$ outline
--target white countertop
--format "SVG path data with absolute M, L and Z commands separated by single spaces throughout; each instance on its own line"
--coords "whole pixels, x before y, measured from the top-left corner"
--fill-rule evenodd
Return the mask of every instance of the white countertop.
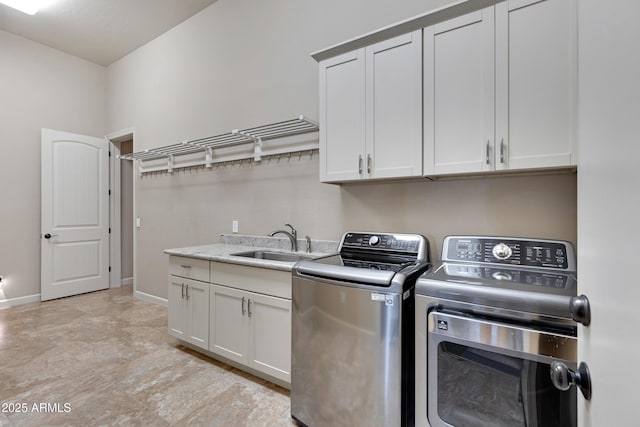
M 260 250 L 290 254 L 295 253 L 283 248 L 283 244 L 290 245 L 289 240 L 277 237 L 252 236 L 242 235 L 221 235 L 222 243 L 189 247 L 166 249 L 165 254 L 228 263 L 286 271 L 291 271 L 296 262 L 278 261 L 231 255 L 237 253 Z M 317 258 L 337 253 L 337 242 L 312 240 L 312 249 L 319 248 L 309 253 L 297 251 L 296 254 Z M 304 247 L 304 243 L 299 241 L 299 247 Z

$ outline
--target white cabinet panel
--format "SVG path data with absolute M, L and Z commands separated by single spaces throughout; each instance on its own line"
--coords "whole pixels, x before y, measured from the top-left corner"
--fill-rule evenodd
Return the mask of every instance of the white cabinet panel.
M 204 349 L 208 349 L 209 345 L 209 301 L 210 285 L 206 283 L 185 279 L 187 304 L 188 326 L 189 333 L 187 341 Z
M 246 339 L 248 323 L 247 312 L 247 301 L 246 292 L 235 289 L 222 286 L 212 285 L 211 301 L 210 306 L 210 323 L 209 327 L 210 335 L 210 346 L 209 350 L 230 359 L 241 363 L 246 364 L 247 360 L 247 339 Z
M 367 137 L 366 160 L 366 173 L 369 178 L 385 178 L 418 176 L 422 175 L 422 119 L 421 115 L 422 65 L 422 31 L 416 31 L 366 48 Z
M 576 142 L 577 62 L 577 18 L 575 1 L 569 0 L 522 1 L 498 2 L 496 9 L 496 169 L 510 169 L 545 168 L 575 165 Z
M 494 9 L 491 7 L 424 29 L 424 79 L 425 83 L 424 110 L 424 162 L 425 174 L 441 174 L 479 172 L 493 169 L 492 158 L 494 136 Z
M 335 57 L 320 63 L 320 140 L 320 181 L 341 181 L 356 180 L 361 178 L 365 141 L 365 67 L 364 48 L 353 52 Z
M 180 339 L 187 340 L 187 301 L 184 296 L 184 283 L 182 278 L 173 276 L 169 276 L 168 309 L 168 331 L 170 335 Z
M 171 275 L 193 279 L 205 282 L 209 282 L 210 277 L 209 270 L 209 261 L 205 260 L 186 257 L 174 256 L 169 256 L 169 274 Z
M 250 294 L 251 322 L 251 365 L 256 369 L 286 381 L 290 382 L 291 360 L 291 301 L 285 299 L 256 294 Z
M 169 334 L 204 349 L 208 349 L 209 345 L 209 292 L 210 284 L 180 277 L 169 275 L 168 312 L 168 330 Z

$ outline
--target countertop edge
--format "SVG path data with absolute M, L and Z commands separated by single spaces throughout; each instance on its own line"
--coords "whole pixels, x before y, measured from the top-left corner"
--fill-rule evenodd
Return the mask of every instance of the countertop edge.
M 291 251 L 285 251 L 267 247 L 249 246 L 234 245 L 220 243 L 216 244 L 189 247 L 165 249 L 163 253 L 172 256 L 177 256 L 239 265 L 291 272 L 296 262 L 291 262 L 257 259 L 230 255 L 234 253 L 261 250 L 291 254 Z M 302 252 L 295 252 L 317 258 L 331 255 L 334 253 L 316 252 L 306 253 Z

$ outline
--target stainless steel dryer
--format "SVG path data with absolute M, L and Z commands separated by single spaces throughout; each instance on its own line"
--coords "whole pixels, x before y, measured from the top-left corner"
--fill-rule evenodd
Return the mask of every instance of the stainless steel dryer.
M 547 426 L 576 427 L 577 393 L 572 384 L 578 385 L 586 398 L 590 398 L 590 381 L 586 365 L 577 366 L 577 321 L 588 326 L 590 319 L 588 299 L 584 296 L 577 296 L 576 258 L 572 244 L 566 241 L 480 236 L 451 236 L 444 239 L 441 265 L 419 277 L 416 286 L 416 425 L 471 427 L 491 426 L 526 427 Z

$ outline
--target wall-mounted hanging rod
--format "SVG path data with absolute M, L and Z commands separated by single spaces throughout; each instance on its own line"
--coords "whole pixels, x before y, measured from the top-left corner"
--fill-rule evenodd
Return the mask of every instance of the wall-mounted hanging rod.
M 164 170 L 171 172 L 176 169 L 204 165 L 209 168 L 215 163 L 213 150 L 217 149 L 252 143 L 253 145 L 253 153 L 252 157 L 254 161 L 260 161 L 264 153 L 263 141 L 318 131 L 319 127 L 317 123 L 302 116 L 293 119 L 240 130 L 235 129 L 228 133 L 192 140 L 119 156 L 120 159 L 137 161 L 140 175 L 148 172 Z M 180 164 L 176 162 L 175 156 L 194 154 L 195 153 L 204 153 L 205 157 L 204 161 L 199 161 Z M 159 167 L 145 168 L 143 161 L 156 161 L 163 158 L 167 160 L 167 167 Z M 311 146 L 307 145 L 301 147 L 297 146 L 285 151 L 289 153 L 317 149 L 317 143 Z M 278 150 L 278 154 L 282 154 L 282 150 Z M 250 158 L 245 155 L 243 158 Z

